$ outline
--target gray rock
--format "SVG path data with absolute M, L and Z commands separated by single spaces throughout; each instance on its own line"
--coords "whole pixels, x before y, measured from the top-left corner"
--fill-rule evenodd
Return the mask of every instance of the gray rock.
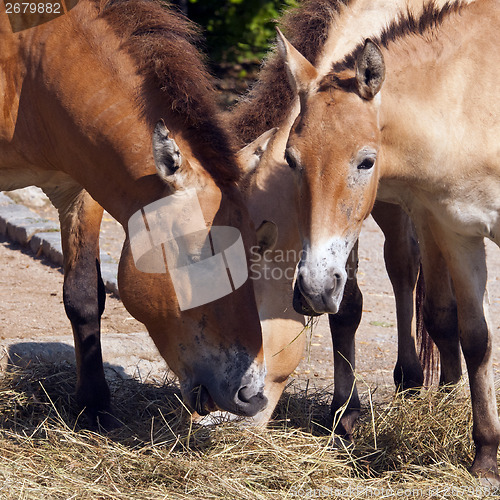
M 51 232 L 58 233 L 59 229 L 58 224 L 48 221 L 32 221 L 32 219 L 23 219 L 21 220 L 7 223 L 7 234 L 12 239 L 23 245 L 28 245 L 33 236 L 37 233 L 42 232 L 42 233 Z
M 107 289 L 118 296 L 119 294 L 118 290 L 117 275 L 118 266 L 114 263 L 104 262 L 101 261 L 101 275 L 105 285 Z
M 8 236 L 12 240 L 30 248 L 35 255 L 43 254 L 52 262 L 57 265 L 63 266 L 63 258 L 60 229 L 58 223 L 46 220 L 42 218 L 25 206 L 14 203 L 11 198 L 0 192 L 0 234 Z M 118 295 L 117 274 L 118 266 L 114 258 L 102 251 L 101 256 L 101 270 L 104 283 L 109 291 Z
M 42 245 L 41 244 L 42 253 L 54 263 L 58 265 L 63 265 L 63 259 L 61 239 L 61 235 L 58 233 L 51 232 L 49 233 L 39 233 L 38 236 L 40 236 Z
M 0 206 L 0 234 L 7 235 L 8 224 L 15 225 L 19 225 L 20 223 L 37 222 L 43 220 L 27 208 L 21 205 L 10 204 L 8 205 Z
M 14 204 L 13 200 L 2 192 L 0 192 L 0 206 L 3 206 L 10 205 Z
M 12 191 L 6 192 L 7 196 L 11 198 L 14 202 L 22 204 L 29 207 L 38 208 L 46 206 L 50 204 L 50 200 L 40 188 L 33 186 L 28 187 Z

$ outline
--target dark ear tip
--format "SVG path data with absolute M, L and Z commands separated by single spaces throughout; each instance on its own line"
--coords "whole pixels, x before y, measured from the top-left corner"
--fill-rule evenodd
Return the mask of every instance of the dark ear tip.
M 375 51 L 379 53 L 381 53 L 380 45 L 370 38 L 366 38 L 364 44 L 364 50 L 368 50 Z
M 154 132 L 156 133 L 160 133 L 165 136 L 169 136 L 168 135 L 170 132 L 165 123 L 163 119 L 159 119 L 161 120 L 158 120 L 155 126 Z

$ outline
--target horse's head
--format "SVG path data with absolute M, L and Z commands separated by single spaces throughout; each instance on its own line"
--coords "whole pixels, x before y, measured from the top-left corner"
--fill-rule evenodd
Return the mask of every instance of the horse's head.
M 303 245 L 303 253 L 297 270 L 297 286 L 306 301 L 315 312 L 337 313 L 341 301 L 347 277 L 346 266 L 347 258 L 359 235 L 363 220 L 368 216 L 374 204 L 378 182 L 377 155 L 379 150 L 380 132 L 378 124 L 378 94 L 384 78 L 384 63 L 379 48 L 368 40 L 357 58 L 354 71 L 344 70 L 321 78 L 314 67 L 280 34 L 277 46 L 285 60 L 290 80 L 300 99 L 301 112 L 292 128 L 285 151 L 285 158 L 297 181 L 299 205 L 299 224 Z
M 165 197 L 135 211 L 130 218 L 119 271 L 120 294 L 125 305 L 132 315 L 145 324 L 161 354 L 178 377 L 185 401 L 201 415 L 218 408 L 251 417 L 264 408 L 267 402 L 263 394 L 265 371 L 261 328 L 252 283 L 248 276 L 249 249 L 257 244 L 255 230 L 236 184 L 218 182 L 204 168 L 181 133 L 174 138 L 162 122 L 158 122 L 153 135 L 153 154 L 158 174 L 165 184 Z

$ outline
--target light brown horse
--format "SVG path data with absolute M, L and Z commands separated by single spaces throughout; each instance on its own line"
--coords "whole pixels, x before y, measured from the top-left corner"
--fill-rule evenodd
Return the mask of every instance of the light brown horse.
M 178 376 L 184 398 L 192 408 L 203 414 L 217 407 L 241 415 L 254 415 L 267 404 L 263 392 L 265 372 L 261 331 L 251 279 L 219 300 L 181 312 L 169 273 L 139 272 L 132 255 L 128 231 L 130 217 L 152 202 L 188 189 L 196 191 L 206 226 L 232 226 L 240 231 L 246 250 L 257 243 L 253 226 L 236 183 L 240 173 L 230 141 L 216 118 L 217 109 L 205 67 L 193 43 L 198 37 L 192 25 L 154 2 L 138 0 L 104 2 L 81 0 L 70 12 L 47 23 L 14 34 L 4 9 L 0 14 L 0 189 L 8 190 L 30 185 L 41 186 L 59 211 L 64 259 L 64 305 L 73 328 L 78 373 L 77 399 L 94 419 L 110 409 L 110 395 L 103 371 L 100 340 L 100 318 L 104 308 L 105 294 L 100 274 L 98 243 L 103 206 L 124 228 L 127 234 L 119 266 L 119 293 L 129 313 L 145 324 L 162 356 Z
M 303 315 L 317 314 L 304 299 L 297 286 L 293 295 L 294 267 L 300 259 L 302 248 L 298 227 L 294 182 L 283 156 L 289 132 L 299 111 L 298 101 L 287 79 L 285 67 L 279 54 L 273 53 L 266 61 L 252 90 L 235 108 L 229 116 L 229 125 L 243 144 L 255 140 L 241 152 L 245 164 L 251 164 L 249 155 L 260 150 L 261 159 L 254 158 L 255 169 L 250 168 L 244 186 L 251 216 L 257 227 L 264 219 L 277 222 L 278 236 L 273 251 L 256 257 L 252 265 L 257 299 L 263 330 L 267 366 L 266 393 L 269 399 L 268 408 L 258 416 L 260 422 L 269 418 L 288 378 L 303 355 L 306 334 L 299 335 L 304 327 Z M 345 2 L 337 0 L 309 0 L 286 14 L 280 24 L 313 63 L 328 72 L 334 57 L 344 57 L 364 38 L 378 34 L 394 19 L 410 10 L 419 16 L 427 2 L 420 0 L 390 2 L 361 0 Z M 419 253 L 412 225 L 407 215 L 396 205 L 379 203 L 372 214 L 385 234 L 385 262 L 395 292 L 398 327 L 398 358 L 393 374 L 397 388 L 406 389 L 423 386 L 423 374 L 415 344 L 414 291 L 419 268 Z M 351 436 L 360 405 L 355 383 L 355 360 L 354 337 L 361 318 L 362 296 L 356 281 L 357 251 L 356 246 L 347 260 L 350 275 L 339 312 L 329 317 L 334 350 L 334 396 L 332 406 L 332 418 L 348 402 L 338 422 L 337 432 Z M 274 134 L 264 133 L 270 127 L 280 127 Z M 428 374 L 431 368 L 428 362 L 424 368 Z M 289 306 L 293 299 L 296 312 Z M 327 310 L 318 308 L 319 313 Z
M 497 453 L 500 436 L 491 356 L 492 341 L 487 319 L 486 264 L 483 238 L 487 237 L 500 245 L 500 169 L 498 143 L 500 132 L 498 44 L 497 34 L 500 28 L 500 4 L 494 0 L 485 0 L 466 5 L 446 6 L 440 9 L 429 8 L 417 19 L 411 16 L 393 25 L 375 41 L 367 40 L 342 61 L 334 65 L 329 74 L 318 81 L 316 69 L 282 37 L 281 48 L 301 100 L 301 115 L 294 125 L 287 144 L 287 159 L 296 176 L 301 194 L 300 225 L 311 252 L 301 263 L 302 279 L 314 279 L 316 284 L 311 293 L 324 293 L 332 284 L 320 276 L 338 274 L 334 292 L 341 293 L 344 284 L 343 269 L 348 253 L 373 205 L 376 196 L 403 206 L 415 222 L 422 247 L 428 295 L 426 320 L 438 346 L 455 365 L 445 374 L 446 382 L 455 382 L 460 375 L 460 344 L 468 369 L 473 415 L 473 436 L 476 452 L 471 472 L 498 482 Z M 323 266 L 310 258 L 324 255 Z

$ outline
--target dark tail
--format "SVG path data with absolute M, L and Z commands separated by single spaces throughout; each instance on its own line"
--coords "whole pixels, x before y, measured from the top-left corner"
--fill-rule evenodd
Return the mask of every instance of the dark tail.
M 419 358 L 422 366 L 424 377 L 424 387 L 432 386 L 438 373 L 439 359 L 439 352 L 436 346 L 425 327 L 423 317 L 423 307 L 425 295 L 425 283 L 422 268 L 420 264 L 420 270 L 416 288 L 416 331 L 417 349 L 419 349 Z

